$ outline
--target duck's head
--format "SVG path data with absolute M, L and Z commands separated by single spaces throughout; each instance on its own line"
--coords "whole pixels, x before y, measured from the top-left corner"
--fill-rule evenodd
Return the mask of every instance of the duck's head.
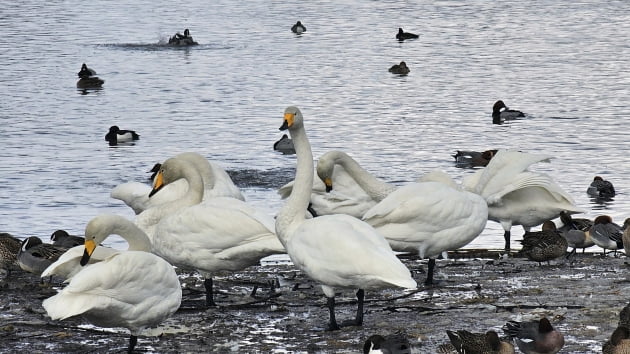
M 404 32 L 402 28 L 399 28 L 398 33 L 399 34 L 403 34 Z
M 185 29 L 184 32 L 184 37 L 190 37 L 190 33 L 189 29 Z
M 600 215 L 594 219 L 594 224 L 607 224 L 612 223 L 612 218 L 608 215 Z
M 68 237 L 70 235 L 64 230 L 56 230 L 56 231 L 52 233 L 50 238 L 53 242 L 59 239 L 64 237 Z
M 21 251 L 25 251 L 33 247 L 44 243 L 42 241 L 39 237 L 33 236 L 32 236 L 23 240 L 21 246 Z
M 114 125 L 115 126 L 111 126 L 109 129 L 109 132 L 112 133 L 116 133 L 120 130 L 119 127 Z
M 593 180 L 594 181 L 603 181 L 604 179 L 600 176 L 595 176 Z
M 283 123 L 279 130 L 283 131 L 289 129 L 289 130 L 303 125 L 303 118 L 301 113 L 299 109 L 295 106 L 291 106 L 286 108 L 284 114 Z
M 552 231 L 557 230 L 557 228 L 554 222 L 550 220 L 546 220 L 542 225 L 542 230 L 545 231 Z
M 507 109 L 507 107 L 502 100 L 497 100 L 493 106 L 493 113 L 498 113 L 503 108 Z
M 486 331 L 485 337 L 486 343 L 488 343 L 493 350 L 497 351 L 499 350 L 501 346 L 501 342 L 499 337 L 496 331 Z

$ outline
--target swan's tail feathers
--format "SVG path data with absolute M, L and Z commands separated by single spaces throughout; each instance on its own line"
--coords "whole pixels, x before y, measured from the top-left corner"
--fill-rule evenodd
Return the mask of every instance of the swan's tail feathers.
M 92 302 L 85 297 L 64 293 L 63 291 L 43 301 L 43 306 L 52 320 L 61 320 L 75 316 L 84 313 L 92 308 Z
M 415 289 L 417 288 L 417 284 L 415 280 L 412 278 L 408 278 L 410 279 L 404 279 L 396 282 L 395 285 L 405 289 Z

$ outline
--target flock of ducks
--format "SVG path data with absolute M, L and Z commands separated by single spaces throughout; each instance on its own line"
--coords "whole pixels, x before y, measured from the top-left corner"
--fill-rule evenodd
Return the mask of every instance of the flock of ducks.
M 510 233 L 512 226 L 520 225 L 526 230 L 519 253 L 532 261 L 547 262 L 567 255 L 568 247 L 583 249 L 595 245 L 607 250 L 625 249 L 630 255 L 630 219 L 621 227 L 604 214 L 593 221 L 572 218 L 571 214 L 582 213 L 573 200 L 549 175 L 528 170 L 533 164 L 550 161 L 549 156 L 505 150 L 459 151 L 453 156 L 457 163 L 480 168 L 458 183 L 443 172 L 433 171 L 404 186 L 392 185 L 372 175 L 343 151 L 330 151 L 318 159 L 316 168 L 302 113 L 296 106 L 285 109 L 280 131 L 289 131 L 274 146 L 274 150 L 298 155 L 295 179 L 277 191 L 285 201 L 275 218 L 249 204 L 224 170 L 217 164 L 196 153 L 182 153 L 153 166 L 152 186 L 136 182 L 121 184 L 111 191 L 111 197 L 125 202 L 136 214 L 135 222 L 112 214 L 99 215 L 87 223 L 83 239 L 58 229 L 51 236 L 52 244 L 46 244 L 36 236 L 21 241 L 7 234 L 0 234 L 0 252 L 3 268 L 14 262 L 24 270 L 45 277 L 59 276 L 68 283 L 63 289 L 43 302 L 44 309 L 54 321 L 80 315 L 99 327 L 125 327 L 130 331 L 129 352 L 133 351 L 143 330 L 158 325 L 178 310 L 183 293 L 174 267 L 198 271 L 205 278 L 206 306 L 215 306 L 212 276 L 218 272 L 239 272 L 272 254 L 288 254 L 294 266 L 320 285 L 327 302 L 329 317 L 326 329 L 337 330 L 344 326 L 362 326 L 365 291 L 386 288 L 415 289 L 418 283 L 397 256 L 397 252 L 411 252 L 429 260 L 425 284 L 432 284 L 436 257 L 467 245 L 483 231 L 488 220 L 500 223 L 504 230 L 505 251 L 511 250 Z M 503 330 L 523 353 L 557 353 L 564 344 L 564 338 L 545 318 L 530 322 L 508 321 Z M 496 332 L 476 333 L 460 330 L 447 332 L 452 347 L 459 353 L 514 353 L 514 344 L 500 339 Z M 365 342 L 364 353 L 404 353 L 410 349 L 407 341 L 374 335 Z M 620 324 L 603 351 L 616 354 L 619 348 L 630 349 L 630 310 L 626 306 L 620 315 Z M 355 318 L 338 321 L 335 312 L 335 295 L 338 288 L 356 291 L 357 310 Z M 111 146 L 140 139 L 137 132 L 112 126 L 104 138 Z M 587 194 L 601 198 L 614 197 L 615 191 L 611 183 L 597 176 L 587 190 Z M 493 105 L 493 124 L 526 116 L 523 112 L 511 110 L 500 100 Z M 96 76 L 96 72 L 82 64 L 77 87 L 100 87 L 105 82 Z M 125 251 L 100 246 L 110 235 L 120 235 L 129 245 Z M 184 46 L 197 44 L 186 30 L 169 38 L 169 45 Z M 403 60 L 388 71 L 404 76 L 410 71 Z M 419 37 L 400 28 L 395 38 L 402 41 Z M 299 21 L 290 29 L 298 35 L 306 32 L 306 27 Z M 541 231 L 531 232 L 530 228 L 543 224 Z M 551 220 L 559 217 L 562 223 L 560 228 Z
M 0 253 L 5 264 L 11 251 L 22 269 L 46 277 L 58 276 L 68 283 L 58 294 L 44 301 L 43 305 L 51 319 L 62 320 L 80 314 L 96 326 L 128 328 L 130 332 L 129 351 L 133 350 L 144 329 L 158 325 L 179 309 L 182 297 L 181 286 L 173 266 L 198 272 L 205 278 L 206 306 L 214 306 L 212 275 L 218 272 L 239 272 L 272 254 L 288 254 L 294 266 L 320 285 L 327 300 L 329 318 L 326 328 L 330 330 L 363 325 L 365 291 L 386 288 L 416 289 L 417 283 L 395 252 L 411 252 L 429 260 L 426 284 L 433 284 L 435 259 L 445 252 L 463 247 L 479 235 L 491 219 L 505 228 L 505 251 L 510 250 L 510 227 L 521 224 L 526 230 L 519 253 L 533 261 L 546 262 L 567 255 L 567 247 L 584 248 L 594 245 L 614 251 L 630 244 L 630 219 L 621 227 L 604 214 L 591 222 L 571 216 L 581 211 L 549 175 L 528 170 L 531 165 L 551 160 L 548 156 L 505 150 L 492 150 L 487 163 L 458 183 L 442 171 L 433 171 L 406 185 L 396 186 L 373 176 L 346 153 L 331 150 L 318 159 L 316 169 L 301 110 L 291 105 L 285 110 L 280 130 L 289 132 L 297 158 L 296 178 L 277 191 L 285 201 L 275 218 L 249 204 L 220 165 L 192 152 L 176 155 L 152 167 L 152 186 L 137 182 L 127 182 L 112 189 L 111 197 L 123 201 L 137 214 L 134 222 L 118 215 L 102 214 L 87 223 L 84 239 L 59 229 L 51 235 L 52 244 L 44 244 L 39 238 L 29 237 L 21 242 L 7 234 L 0 234 Z M 565 341 L 545 318 L 535 323 L 508 322 L 504 329 L 524 353 L 556 353 Z M 466 346 L 489 348 L 487 352 L 508 353 L 512 344 L 499 340 L 496 333 L 475 334 L 461 330 L 447 333 L 457 352 L 477 352 Z M 335 312 L 335 295 L 339 288 L 356 291 L 357 310 L 355 318 L 338 321 Z M 119 235 L 128 242 L 128 250 L 116 250 L 100 245 L 111 235 Z M 365 344 L 369 353 L 387 345 L 391 339 L 373 337 Z M 610 343 L 624 342 L 627 331 L 622 327 Z M 552 220 L 558 217 L 564 223 L 559 229 Z M 541 224 L 543 230 L 532 232 L 528 229 Z M 603 185 L 602 177 L 595 177 L 593 184 Z

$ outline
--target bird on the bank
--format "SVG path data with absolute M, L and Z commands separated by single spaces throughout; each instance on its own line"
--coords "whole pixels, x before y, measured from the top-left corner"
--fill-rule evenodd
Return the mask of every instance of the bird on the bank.
M 496 332 L 492 330 L 488 331 L 485 333 L 473 333 L 465 330 L 452 331 L 448 330 L 446 331 L 451 343 L 457 352 L 469 354 L 473 353 L 494 354 L 514 354 L 515 352 L 514 346 L 510 342 L 501 340 Z
M 521 351 L 526 354 L 555 354 L 561 350 L 565 343 L 564 336 L 558 330 L 554 329 L 549 320 L 545 316 L 539 320 L 534 320 L 526 322 L 510 321 L 505 324 L 503 329 L 507 336 L 514 340 Z
M 60 320 L 79 315 L 92 324 L 102 327 L 123 327 L 129 329 L 130 333 L 128 352 L 133 352 L 138 337 L 145 329 L 156 326 L 169 317 L 178 309 L 181 303 L 182 293 L 180 282 L 173 266 L 151 252 L 151 244 L 148 236 L 128 220 L 120 216 L 106 214 L 95 217 L 86 225 L 84 254 L 80 261 L 82 269 L 73 276 L 68 285 L 57 294 L 43 301 L 43 307 L 53 320 Z M 89 260 L 102 241 L 112 234 L 119 235 L 128 242 L 129 248 L 125 251 L 117 251 L 109 257 L 93 264 L 89 264 Z
M 83 245 L 85 240 L 83 237 L 68 234 L 68 232 L 64 230 L 56 230 L 51 234 L 50 239 L 53 245 L 58 246 L 69 248 L 81 245 Z
M 342 214 L 328 215 L 307 219 L 305 215 L 310 201 L 314 175 L 313 157 L 309 141 L 305 130 L 303 116 L 298 108 L 293 106 L 285 109 L 283 123 L 279 130 L 288 130 L 296 148 L 297 160 L 296 174 L 291 195 L 276 216 L 276 232 L 294 265 L 315 281 L 320 284 L 327 299 L 329 314 L 328 331 L 341 329 L 335 317 L 335 288 L 358 289 L 356 293 L 358 304 L 355 319 L 341 324 L 346 325 L 361 326 L 363 322 L 363 310 L 365 289 L 395 287 L 414 289 L 417 285 L 406 266 L 398 259 L 386 240 L 368 224 L 356 218 Z

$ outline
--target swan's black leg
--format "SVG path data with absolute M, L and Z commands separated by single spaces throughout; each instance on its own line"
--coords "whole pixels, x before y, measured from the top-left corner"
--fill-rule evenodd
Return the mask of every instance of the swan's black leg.
M 128 353 L 132 353 L 137 343 L 137 336 L 131 334 L 129 342 Z
M 328 331 L 339 330 L 340 328 L 337 323 L 336 320 L 334 310 L 335 305 L 335 301 L 334 296 L 332 297 L 328 297 L 327 299 L 327 303 L 329 311 L 330 319 L 329 324 L 327 329 Z
M 208 278 L 204 280 L 204 286 L 206 290 L 206 306 L 216 306 L 216 304 L 213 299 L 213 282 L 212 278 Z
M 435 264 L 435 259 L 431 258 L 430 257 L 428 264 L 427 279 L 426 277 L 425 285 L 433 285 L 434 283 L 433 279 Z
M 510 230 L 506 230 L 504 234 L 505 244 L 505 250 L 506 252 L 510 252 L 511 247 L 510 246 L 510 239 L 511 235 Z

